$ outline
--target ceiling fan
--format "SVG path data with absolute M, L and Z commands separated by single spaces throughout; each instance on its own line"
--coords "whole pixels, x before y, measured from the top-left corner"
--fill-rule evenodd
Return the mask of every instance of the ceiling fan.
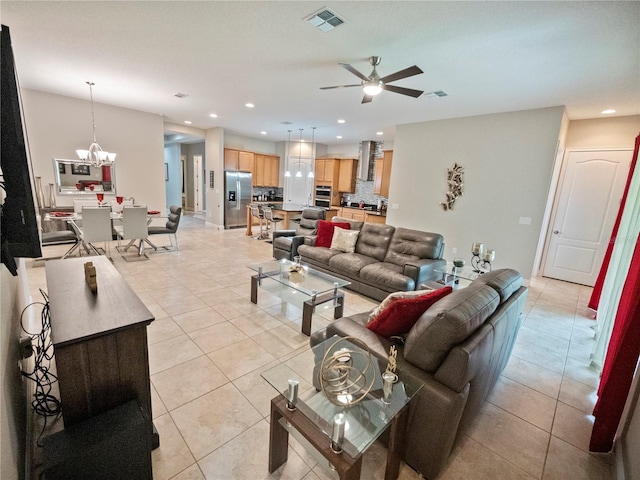
M 367 103 L 371 102 L 374 96 L 379 94 L 383 90 L 401 94 L 418 98 L 424 91 L 389 85 L 389 83 L 395 81 L 423 73 L 421 69 L 415 65 L 386 76 L 381 78 L 376 70 L 376 66 L 381 63 L 381 57 L 375 56 L 370 56 L 369 61 L 373 68 L 370 75 L 366 76 L 350 65 L 345 63 L 340 63 L 341 66 L 358 77 L 362 80 L 360 84 L 356 84 L 321 87 L 322 90 L 362 86 L 364 93 L 362 103 Z

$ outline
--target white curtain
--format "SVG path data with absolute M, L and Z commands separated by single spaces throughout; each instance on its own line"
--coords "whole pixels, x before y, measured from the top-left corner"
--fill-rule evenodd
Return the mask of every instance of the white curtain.
M 615 241 L 609 266 L 605 278 L 596 317 L 597 323 L 596 344 L 591 355 L 591 364 L 600 370 L 602 369 L 622 291 L 627 275 L 640 230 L 640 169 L 636 166 L 632 178 L 627 196 L 619 229 Z

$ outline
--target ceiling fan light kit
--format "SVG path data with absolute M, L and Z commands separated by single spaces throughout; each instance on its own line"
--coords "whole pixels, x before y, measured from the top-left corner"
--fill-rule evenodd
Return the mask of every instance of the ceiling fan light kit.
M 330 89 L 354 87 L 360 86 L 363 90 L 364 95 L 362 103 L 368 103 L 372 101 L 373 97 L 379 94 L 384 90 L 416 98 L 422 95 L 423 91 L 390 85 L 389 83 L 423 73 L 421 69 L 415 65 L 393 73 L 384 77 L 380 77 L 376 70 L 376 66 L 381 63 L 381 57 L 375 56 L 370 56 L 369 61 L 373 68 L 370 75 L 366 76 L 349 64 L 343 63 L 338 64 L 362 80 L 360 84 L 341 85 L 326 87 L 321 87 L 322 90 Z

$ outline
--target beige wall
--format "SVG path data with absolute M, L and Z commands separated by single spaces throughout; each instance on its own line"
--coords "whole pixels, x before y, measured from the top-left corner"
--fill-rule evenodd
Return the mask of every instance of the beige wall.
M 19 277 L 13 277 L 4 265 L 0 265 L 0 283 L 2 287 L 0 295 L 0 378 L 1 382 L 0 397 L 0 479 L 5 480 L 24 478 L 24 467 L 26 434 L 26 412 L 27 404 L 25 384 L 22 380 L 17 366 L 20 359 L 19 342 L 21 334 L 20 321 L 20 315 L 27 302 L 22 300 L 24 291 L 28 288 L 22 259 L 18 259 L 19 267 Z M 26 322 L 25 327 L 30 327 Z
M 441 233 L 446 239 L 445 259 L 457 257 L 470 261 L 470 247 L 473 242 L 483 242 L 485 246 L 496 250 L 495 268 L 511 267 L 521 272 L 525 278 L 530 278 L 543 219 L 564 109 L 563 106 L 541 109 L 418 123 L 398 126 L 396 132 L 387 224 Z M 453 210 L 444 211 L 440 203 L 444 201 L 447 190 L 447 171 L 455 162 L 464 167 L 464 195 L 457 200 Z M 531 220 L 531 224 L 520 224 L 521 217 Z
M 116 166 L 116 177 L 117 193 L 129 197 L 133 196 L 138 204 L 145 204 L 151 209 L 165 210 L 165 201 L 163 120 L 161 116 L 95 103 L 96 139 L 104 150 L 117 153 Z M 87 101 L 26 89 L 22 89 L 25 121 L 29 138 L 30 152 L 35 176 L 41 176 L 44 185 L 54 182 L 53 158 L 76 158 L 75 149 L 88 148 L 92 140 L 91 103 Z M 57 205 L 73 205 L 74 195 L 58 195 L 56 199 Z
M 576 120 L 570 121 L 568 132 L 565 143 L 565 149 L 600 148 L 619 148 L 623 147 L 634 148 L 635 137 L 640 133 L 640 116 L 624 116 L 622 117 L 604 117 L 596 119 L 580 120 Z

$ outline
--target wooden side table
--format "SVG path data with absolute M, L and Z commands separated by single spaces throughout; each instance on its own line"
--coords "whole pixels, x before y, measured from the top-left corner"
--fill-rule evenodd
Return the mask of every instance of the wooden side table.
M 329 437 L 322 432 L 311 420 L 298 410 L 289 410 L 286 405 L 287 401 L 283 395 L 279 395 L 271 400 L 270 438 L 269 447 L 269 473 L 272 473 L 287 461 L 288 455 L 288 432 L 279 420 L 283 419 L 287 422 L 309 441 L 336 470 L 341 480 L 356 480 L 360 479 L 363 451 L 355 459 L 344 452 L 338 454 L 331 449 Z M 385 472 L 385 480 L 396 480 L 399 474 L 400 464 L 402 453 L 405 447 L 405 434 L 408 418 L 408 403 L 395 415 L 389 427 L 390 431 L 388 447 L 387 462 Z
M 147 418 L 153 449 L 159 445 L 159 437 L 152 424 L 150 383 L 146 326 L 155 318 L 107 258 L 103 256 L 48 261 L 45 266 L 49 295 L 51 323 L 51 336 L 55 351 L 55 356 L 64 423 L 66 428 L 114 408 L 136 398 Z M 97 294 L 92 294 L 85 281 L 84 264 L 90 260 L 96 268 L 98 288 Z

